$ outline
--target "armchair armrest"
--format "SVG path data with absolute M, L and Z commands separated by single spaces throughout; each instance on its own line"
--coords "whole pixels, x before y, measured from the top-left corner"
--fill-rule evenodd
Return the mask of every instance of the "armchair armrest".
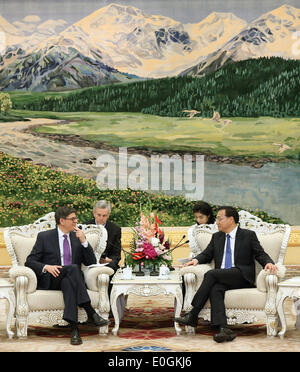
M 203 280 L 203 278 L 206 272 L 212 269 L 213 268 L 209 265 L 204 264 L 193 266 L 188 266 L 181 269 L 180 268 L 179 274 L 184 277 L 185 287 L 186 288 L 184 301 L 184 305 L 183 310 L 186 311 L 190 311 L 192 308 L 191 302 L 197 290 L 200 286 Z
M 28 281 L 25 289 L 27 294 L 28 293 L 32 293 L 36 291 L 37 287 L 37 279 L 36 275 L 33 270 L 28 267 L 22 266 L 13 266 L 9 271 L 9 275 L 11 279 L 13 279 L 15 283 L 18 277 L 26 277 Z
M 95 291 L 99 292 L 98 283 L 98 276 L 103 274 L 108 276 L 108 277 L 114 274 L 114 270 L 108 267 L 102 266 L 104 267 L 98 267 L 88 268 L 83 271 L 84 273 L 85 281 L 89 290 Z
M 268 289 L 270 285 L 269 282 L 273 280 L 272 279 L 271 276 L 275 276 L 279 279 L 283 278 L 285 275 L 286 270 L 285 266 L 277 262 L 276 266 L 278 270 L 275 274 L 270 274 L 268 269 L 267 271 L 263 269 L 260 272 L 257 277 L 256 284 L 258 290 L 262 292 L 267 292 Z
M 181 276 L 185 276 L 187 274 L 191 273 L 195 275 L 196 279 L 196 284 L 195 284 L 197 288 L 199 287 L 201 283 L 206 272 L 212 269 L 212 268 L 210 265 L 206 264 L 199 264 L 201 265 L 183 267 L 183 268 L 180 269 L 179 273 Z

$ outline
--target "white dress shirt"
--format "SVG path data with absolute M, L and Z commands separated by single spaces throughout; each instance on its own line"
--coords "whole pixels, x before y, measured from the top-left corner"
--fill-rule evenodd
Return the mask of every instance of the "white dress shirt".
M 232 267 L 235 267 L 234 258 L 235 240 L 238 227 L 237 225 L 229 234 L 230 236 L 230 243 L 232 259 Z M 224 269 L 225 267 L 225 262 L 226 250 L 227 238 L 226 236 L 225 241 L 224 250 L 222 263 L 221 268 Z
M 64 253 L 63 244 L 65 237 L 64 239 L 64 235 L 67 235 L 67 237 L 69 244 L 70 248 L 70 252 L 71 262 L 72 260 L 72 254 L 71 243 L 69 233 L 67 234 L 63 233 L 58 227 L 58 236 L 60 252 L 61 261 L 61 265 L 64 266 Z
M 63 235 L 67 235 L 67 238 L 69 243 L 70 249 L 70 255 L 72 260 L 72 254 L 71 243 L 69 233 L 67 234 L 63 233 L 57 226 L 58 234 L 59 245 L 61 261 L 61 266 L 64 266 L 64 252 L 63 245 L 64 239 L 65 239 Z M 88 248 L 88 244 L 87 240 L 83 243 L 82 244 L 84 248 Z M 46 264 L 43 268 L 42 272 L 45 273 L 46 273 L 45 268 Z

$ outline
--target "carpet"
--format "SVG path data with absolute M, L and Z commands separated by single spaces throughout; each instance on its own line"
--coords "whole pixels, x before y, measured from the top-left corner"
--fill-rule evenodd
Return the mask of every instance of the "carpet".
M 72 346 L 69 342 L 70 329 L 66 328 L 46 327 L 35 324 L 28 326 L 28 340 L 19 340 L 14 337 L 11 341 L 6 337 L 4 311 L 6 307 L 5 300 L 0 300 L 0 351 L 50 351 L 69 351 L 78 352 L 82 351 L 97 352 L 178 352 L 225 351 L 298 351 L 300 347 L 300 331 L 294 328 L 295 317 L 290 309 L 291 303 L 287 300 L 285 304 L 288 326 L 285 339 L 281 341 L 278 337 L 272 338 L 266 338 L 266 326 L 262 322 L 251 324 L 231 326 L 237 334 L 237 338 L 233 342 L 218 344 L 211 339 L 214 333 L 207 322 L 200 320 L 195 335 L 187 335 L 184 330 L 180 336 L 176 335 L 173 326 L 173 316 L 174 310 L 172 305 L 173 299 L 169 296 L 159 296 L 147 298 L 140 298 L 133 295 L 129 296 L 127 308 L 120 326 L 118 336 L 113 336 L 111 332 L 114 322 L 111 317 L 110 331 L 108 336 L 99 336 L 96 328 L 89 325 L 80 325 L 80 332 L 83 342 L 81 346 Z

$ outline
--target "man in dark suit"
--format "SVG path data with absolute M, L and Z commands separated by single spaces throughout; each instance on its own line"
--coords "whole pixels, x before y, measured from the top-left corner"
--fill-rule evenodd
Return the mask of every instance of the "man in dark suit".
M 194 297 L 192 303 L 193 309 L 182 317 L 175 318 L 175 321 L 181 324 L 196 327 L 198 320 L 198 315 L 208 299 L 210 299 L 211 307 L 211 326 L 220 330 L 214 336 L 215 342 L 232 341 L 236 336 L 233 331 L 227 328 L 227 322 L 225 310 L 224 298 L 226 290 L 244 288 L 254 287 L 255 277 L 255 259 L 263 266 L 265 270 L 269 270 L 273 274 L 277 269 L 269 255 L 264 251 L 259 242 L 254 231 L 238 228 L 239 214 L 233 207 L 221 207 L 218 212 L 216 222 L 218 226 L 219 232 L 215 233 L 206 249 L 184 266 L 194 265 L 208 263 L 214 260 L 215 264 L 215 269 L 210 270 L 205 274 L 201 285 Z
M 35 244 L 24 265 L 31 268 L 36 273 L 38 284 L 36 288 L 46 290 L 62 290 L 65 305 L 63 317 L 71 326 L 71 345 L 78 345 L 82 343 L 78 328 L 78 306 L 84 308 L 88 316 L 88 321 L 98 326 L 103 326 L 108 324 L 109 322 L 98 315 L 92 307 L 90 300 L 81 270 L 81 263 L 87 266 L 96 263 L 96 258 L 92 248 L 87 241 L 83 231 L 77 228 L 77 218 L 74 209 L 69 207 L 61 207 L 56 210 L 55 216 L 57 228 L 39 233 Z
M 93 224 L 102 225 L 107 231 L 108 235 L 106 248 L 102 255 L 100 259 L 100 263 L 108 263 L 108 267 L 112 268 L 116 272 L 119 267 L 119 262 L 121 258 L 121 228 L 114 223 L 109 220 L 111 210 L 111 206 L 109 202 L 105 200 L 100 200 L 94 204 L 93 211 L 94 219 L 84 223 L 85 224 Z

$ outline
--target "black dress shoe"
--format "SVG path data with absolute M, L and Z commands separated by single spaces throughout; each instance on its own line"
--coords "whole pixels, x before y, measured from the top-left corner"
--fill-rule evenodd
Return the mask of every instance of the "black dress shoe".
M 72 328 L 71 335 L 71 339 L 70 341 L 71 345 L 78 345 L 82 344 L 82 340 L 80 336 L 80 334 L 78 328 Z
M 221 327 L 219 333 L 216 333 L 213 337 L 214 340 L 219 343 L 226 341 L 231 341 L 235 339 L 236 338 L 236 334 L 231 330 L 230 329 L 225 327 Z
M 105 319 L 100 316 L 95 312 L 89 317 L 87 323 L 90 324 L 97 325 L 95 326 L 101 327 L 109 324 L 110 322 L 110 321 Z
M 176 323 L 177 321 L 179 324 L 188 326 L 197 327 L 198 321 L 198 317 L 193 314 L 189 313 L 186 313 L 183 317 L 179 317 L 174 319 Z

